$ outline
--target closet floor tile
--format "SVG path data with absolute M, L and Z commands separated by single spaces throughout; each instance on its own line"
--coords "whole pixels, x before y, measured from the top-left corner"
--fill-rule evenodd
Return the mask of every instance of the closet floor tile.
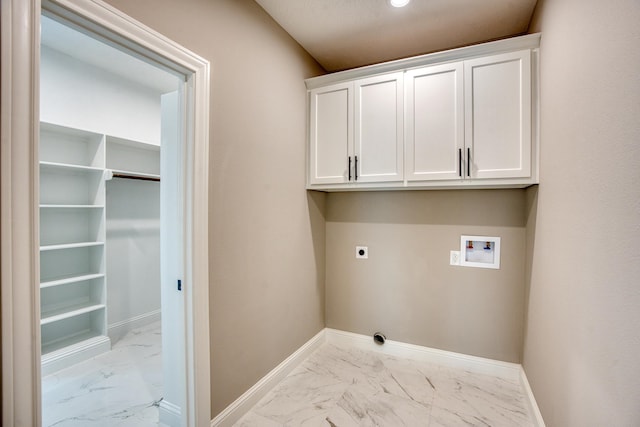
M 159 426 L 157 406 L 162 397 L 162 354 L 160 321 L 155 323 L 133 330 L 112 346 L 111 351 L 57 372 L 42 379 L 42 400 L 43 426 L 69 427 L 82 426 Z
M 534 425 L 528 413 L 526 396 L 518 382 L 427 363 L 351 348 L 325 344 L 292 372 L 236 423 L 236 427 L 297 426 L 389 426 L 459 426 L 530 427 Z

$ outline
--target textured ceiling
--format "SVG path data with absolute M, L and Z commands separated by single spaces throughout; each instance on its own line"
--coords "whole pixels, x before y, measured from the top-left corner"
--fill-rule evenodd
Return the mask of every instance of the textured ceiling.
M 526 33 L 537 0 L 413 0 L 404 8 L 392 8 L 386 0 L 254 0 L 328 71 L 335 71 L 468 45 Z

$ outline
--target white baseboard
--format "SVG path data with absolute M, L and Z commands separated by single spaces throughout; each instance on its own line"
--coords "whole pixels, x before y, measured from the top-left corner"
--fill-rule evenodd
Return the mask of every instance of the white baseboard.
M 164 424 L 171 427 L 180 427 L 182 423 L 181 414 L 181 408 L 174 404 L 165 400 L 161 400 L 158 407 L 159 411 L 159 421 Z
M 530 415 L 533 419 L 535 427 L 546 427 L 542 415 L 540 411 L 523 367 L 521 365 L 520 372 L 520 382 L 522 387 L 525 391 L 527 398 L 528 407 Z
M 108 326 L 108 335 L 113 342 L 115 343 L 125 335 L 132 330 L 152 323 L 161 319 L 161 309 L 151 311 L 125 320 L 113 323 Z
M 51 374 L 57 371 L 74 365 L 82 361 L 87 360 L 100 354 L 107 352 L 111 350 L 111 342 L 109 338 L 105 336 L 97 336 L 69 346 L 48 354 L 41 355 L 41 374 L 43 377 Z
M 464 369 L 472 372 L 490 375 L 514 381 L 520 381 L 520 375 L 521 365 L 517 364 L 431 348 L 389 340 L 387 339 L 384 345 L 379 345 L 374 342 L 371 336 L 367 336 L 328 328 L 325 329 L 327 342 L 338 345 L 346 345 L 367 350 L 380 352 L 385 354 L 438 364 L 454 368 Z
M 211 421 L 211 427 L 230 427 L 236 422 L 295 368 L 305 360 L 318 348 L 325 342 L 325 330 L 322 330 L 286 359 L 261 379 L 235 401 L 225 409 Z
M 374 342 L 372 337 L 363 335 L 329 328 L 325 328 L 279 365 L 230 405 L 211 421 L 211 427 L 230 427 L 246 413 L 280 381 L 291 371 L 300 364 L 320 346 L 325 342 L 339 346 L 349 346 L 415 360 L 433 363 L 477 373 L 490 375 L 512 381 L 520 382 L 526 394 L 528 408 L 534 423 L 535 427 L 546 427 L 543 420 L 521 364 L 506 362 L 426 347 L 389 340 L 383 345 L 379 345 Z

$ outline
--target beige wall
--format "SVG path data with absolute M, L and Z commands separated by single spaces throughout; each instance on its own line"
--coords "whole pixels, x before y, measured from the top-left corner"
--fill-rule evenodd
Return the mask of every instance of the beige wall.
M 529 305 L 524 354 L 524 367 L 548 427 L 617 426 L 640 426 L 640 42 L 640 3 L 636 0 L 540 0 L 531 31 L 542 31 L 541 59 L 542 137 L 541 182 L 537 196 L 537 215 L 529 218 L 528 231 L 535 238 L 531 246 Z M 536 195 L 529 195 L 534 205 Z
M 222 0 L 108 0 L 114 6 L 205 58 L 211 62 L 211 172 L 210 183 L 211 317 L 212 417 L 218 413 L 278 364 L 324 327 L 324 242 L 323 195 L 307 196 L 305 189 L 305 93 L 304 79 L 322 73 L 320 67 L 252 0 Z
M 471 191 L 428 191 L 333 193 L 327 196 L 326 255 L 326 322 L 328 327 L 369 335 L 379 330 L 384 332 L 388 339 L 518 363 L 521 357 L 524 308 L 525 220 L 525 190 L 475 190 Z M 498 236 L 502 238 L 501 270 L 449 266 L 449 251 L 459 249 L 462 234 Z M 355 245 L 369 246 L 369 260 L 355 259 Z

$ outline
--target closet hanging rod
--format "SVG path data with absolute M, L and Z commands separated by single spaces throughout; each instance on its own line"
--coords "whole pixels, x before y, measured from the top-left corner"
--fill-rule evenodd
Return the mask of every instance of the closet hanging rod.
M 151 181 L 160 182 L 160 178 L 158 177 L 151 177 L 135 175 L 131 174 L 119 173 L 113 173 L 112 177 L 115 178 L 131 179 L 138 180 Z

